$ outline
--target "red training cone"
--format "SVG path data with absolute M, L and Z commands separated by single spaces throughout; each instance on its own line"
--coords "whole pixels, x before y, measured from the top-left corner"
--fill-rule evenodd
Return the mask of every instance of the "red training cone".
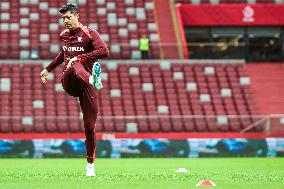
M 210 180 L 204 180 L 200 181 L 200 182 L 195 185 L 197 186 L 216 186 L 216 184 Z

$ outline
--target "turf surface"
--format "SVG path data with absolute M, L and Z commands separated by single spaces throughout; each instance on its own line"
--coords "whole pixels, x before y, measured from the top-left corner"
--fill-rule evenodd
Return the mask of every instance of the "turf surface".
M 195 186 L 200 180 L 209 179 L 213 181 L 217 186 L 211 188 L 234 189 L 284 189 L 284 158 L 220 158 L 216 159 L 214 158 L 206 159 L 201 159 L 98 159 L 96 162 L 96 177 L 88 178 L 84 176 L 85 162 L 83 159 L 0 159 L 0 189 L 56 189 L 80 189 L 96 188 L 103 189 L 126 189 L 131 188 L 148 189 L 174 189 L 205 188 Z M 189 173 L 176 173 L 175 170 L 182 167 L 189 169 Z

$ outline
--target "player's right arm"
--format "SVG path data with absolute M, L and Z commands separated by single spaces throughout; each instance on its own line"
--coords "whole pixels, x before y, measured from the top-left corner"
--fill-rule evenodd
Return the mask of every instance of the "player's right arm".
M 45 83 L 47 82 L 47 79 L 48 73 L 55 69 L 56 67 L 64 62 L 64 53 L 62 49 L 61 50 L 60 52 L 53 61 L 40 73 L 41 80 L 44 84 Z

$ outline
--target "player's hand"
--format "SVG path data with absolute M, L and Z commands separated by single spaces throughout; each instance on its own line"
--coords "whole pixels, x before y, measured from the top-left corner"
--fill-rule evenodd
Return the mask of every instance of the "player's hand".
M 46 83 L 47 81 L 47 77 L 49 72 L 45 69 L 40 73 L 40 75 L 42 83 Z
M 70 68 L 73 64 L 76 60 L 77 62 L 77 57 L 74 57 L 70 59 L 67 65 L 66 69 Z

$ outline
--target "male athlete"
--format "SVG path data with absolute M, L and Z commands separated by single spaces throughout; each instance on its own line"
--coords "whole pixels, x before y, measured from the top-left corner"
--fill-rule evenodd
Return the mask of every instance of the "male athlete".
M 96 31 L 84 26 L 78 21 L 79 15 L 76 6 L 68 3 L 62 7 L 59 11 L 63 20 L 66 29 L 60 34 L 61 51 L 57 56 L 40 74 L 42 82 L 46 84 L 48 73 L 55 69 L 59 65 L 64 63 L 64 69 L 61 80 L 64 89 L 70 96 L 79 97 L 80 105 L 82 110 L 86 140 L 85 141 L 87 152 L 87 159 L 86 176 L 95 176 L 94 164 L 96 144 L 95 127 L 98 110 L 97 104 L 98 96 L 98 91 L 103 88 L 101 81 L 101 67 L 97 60 L 108 56 L 109 52 L 107 46 Z

